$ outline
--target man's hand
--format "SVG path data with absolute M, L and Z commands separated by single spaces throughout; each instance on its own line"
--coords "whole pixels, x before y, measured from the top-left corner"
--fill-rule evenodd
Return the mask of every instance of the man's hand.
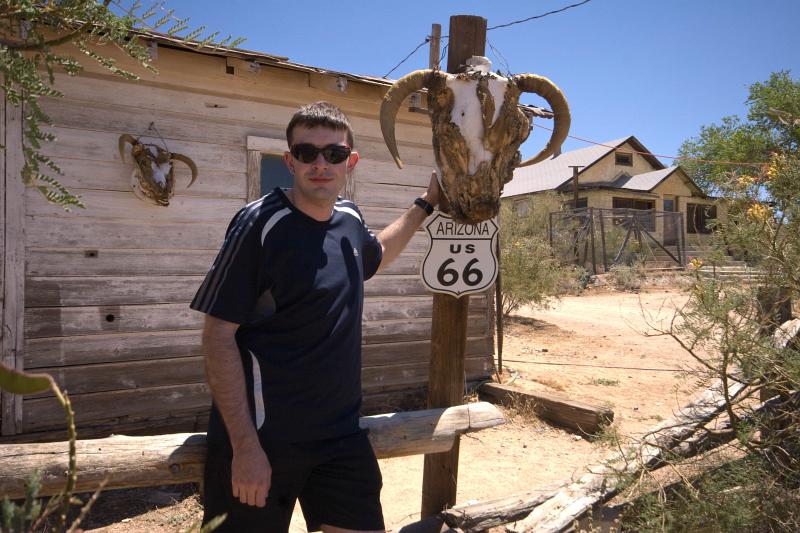
M 429 203 L 434 207 L 438 206 L 440 199 L 440 191 L 441 191 L 436 171 L 433 171 L 432 173 L 430 182 L 427 191 L 423 194 L 422 198 Z
M 259 444 L 240 447 L 234 450 L 232 464 L 232 473 L 231 477 L 233 496 L 245 504 L 264 508 L 271 483 L 272 469 L 266 454 Z

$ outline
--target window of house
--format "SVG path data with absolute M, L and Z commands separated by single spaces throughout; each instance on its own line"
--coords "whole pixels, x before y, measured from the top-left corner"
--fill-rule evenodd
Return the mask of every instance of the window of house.
M 626 166 L 633 166 L 633 154 L 631 153 L 619 152 L 615 152 L 615 161 L 617 165 Z
M 579 198 L 577 202 L 577 207 L 573 198 L 563 204 L 563 208 L 567 209 L 584 208 L 588 207 L 588 197 L 582 197 L 584 198 Z
M 653 200 L 632 198 L 612 197 L 612 207 L 615 209 L 628 209 L 644 211 L 651 211 L 648 213 L 632 213 L 628 216 L 624 217 L 615 217 L 614 224 L 620 224 L 627 220 L 632 216 L 636 217 L 637 221 L 641 223 L 644 228 L 650 231 L 655 231 L 655 201 Z
M 707 234 L 711 233 L 711 222 L 717 219 L 717 210 L 715 205 L 710 205 L 687 203 L 687 233 L 702 234 Z
M 628 198 L 614 197 L 612 200 L 612 208 L 622 208 L 642 210 L 650 210 L 655 209 L 655 201 L 646 199 Z
M 668 212 L 674 212 L 675 208 L 674 201 L 674 199 L 664 199 L 663 202 L 663 211 Z
M 261 160 L 260 182 L 261 192 L 262 195 L 269 193 L 276 187 L 291 187 L 293 183 L 293 176 L 289 171 L 283 159 L 283 155 L 273 154 L 263 154 Z
M 526 198 L 522 199 L 517 199 L 513 201 L 512 208 L 515 213 L 519 215 L 524 216 L 528 214 L 530 210 L 530 200 Z

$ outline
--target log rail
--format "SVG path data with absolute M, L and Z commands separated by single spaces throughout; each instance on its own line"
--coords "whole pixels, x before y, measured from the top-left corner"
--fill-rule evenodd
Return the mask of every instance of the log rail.
M 108 479 L 105 489 L 115 489 L 195 482 L 202 480 L 206 454 L 206 435 L 198 432 L 137 437 L 117 435 L 106 438 L 77 441 L 78 478 L 75 492 L 95 491 L 103 480 Z M 369 429 L 369 437 L 377 457 L 384 458 L 449 451 L 459 435 L 503 424 L 505 420 L 501 412 L 490 403 L 480 402 L 447 408 L 377 415 L 361 418 L 360 427 Z M 66 442 L 13 444 L 0 446 L 0 498 L 6 496 L 12 499 L 24 497 L 25 482 L 32 471 L 39 470 L 42 475 L 40 496 L 57 494 L 63 487 L 68 458 L 68 446 Z

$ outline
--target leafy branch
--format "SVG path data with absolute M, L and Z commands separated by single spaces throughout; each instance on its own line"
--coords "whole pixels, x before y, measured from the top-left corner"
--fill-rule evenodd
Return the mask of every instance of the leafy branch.
M 205 30 L 204 26 L 190 31 L 187 18 L 176 18 L 173 10 L 166 10 L 160 1 L 145 8 L 138 0 L 126 9 L 116 0 L 77 0 L 66 2 L 35 0 L 0 0 L 0 70 L 4 95 L 8 104 L 22 109 L 23 125 L 22 151 L 24 160 L 21 176 L 24 185 L 37 188 L 46 200 L 68 210 L 73 207 L 85 207 L 79 196 L 73 194 L 51 175 L 63 172 L 49 156 L 42 154 L 42 144 L 56 140 L 55 135 L 42 128 L 53 124 L 38 103 L 42 97 L 59 98 L 64 95 L 54 87 L 56 68 L 73 77 L 83 69 L 81 62 L 72 56 L 55 50 L 62 45 L 71 44 L 80 52 L 113 74 L 129 80 L 138 80 L 137 74 L 119 66 L 115 60 L 96 51 L 96 46 L 113 44 L 137 64 L 151 72 L 157 72 L 146 44 L 142 43 L 141 34 L 163 30 L 166 35 L 180 39 L 187 48 L 218 47 L 235 47 L 243 42 L 243 38 L 217 40 L 218 31 L 196 41 Z M 188 35 L 178 35 L 188 30 Z

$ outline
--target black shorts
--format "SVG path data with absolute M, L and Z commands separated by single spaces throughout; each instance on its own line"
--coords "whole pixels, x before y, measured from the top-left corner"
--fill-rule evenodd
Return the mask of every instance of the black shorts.
M 339 438 L 308 442 L 290 443 L 262 442 L 272 468 L 272 478 L 266 506 L 261 508 L 244 504 L 232 496 L 231 477 L 232 452 L 229 444 L 215 445 L 210 441 L 204 476 L 204 523 L 226 512 L 228 517 L 215 532 L 252 532 L 275 533 L 288 531 L 295 503 L 299 499 L 309 532 L 318 531 L 323 524 L 354 530 L 384 530 L 380 495 L 382 480 L 378 464 L 365 430 L 354 434 Z

